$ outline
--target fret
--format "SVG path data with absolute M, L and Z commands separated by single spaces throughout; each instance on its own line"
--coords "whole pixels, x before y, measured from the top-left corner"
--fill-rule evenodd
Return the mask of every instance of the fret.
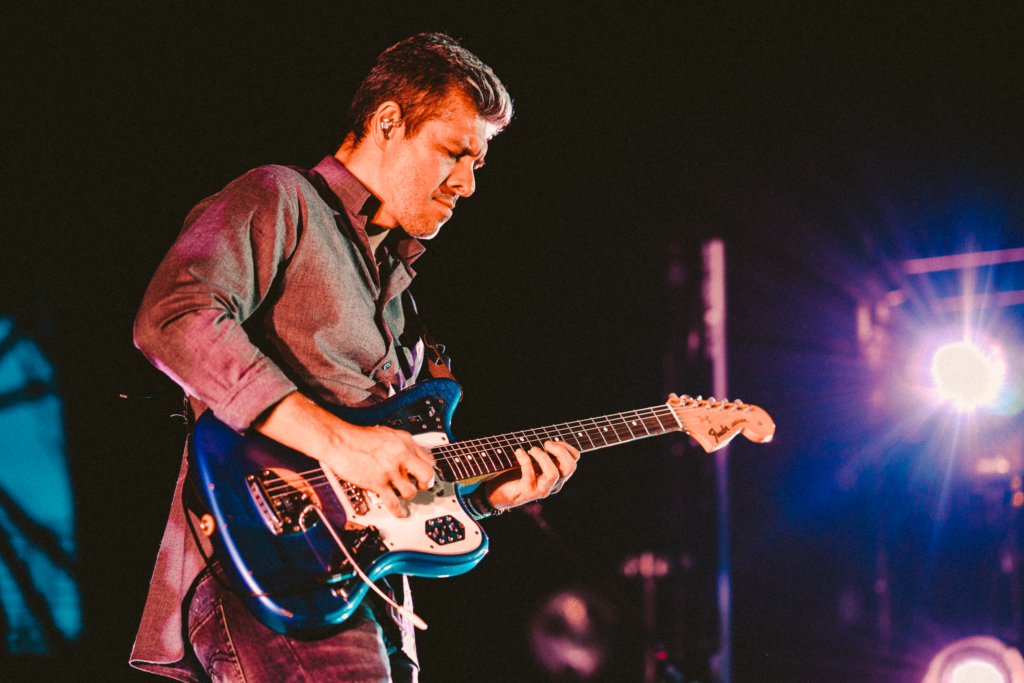
M 457 444 L 453 457 L 454 462 L 460 471 L 460 479 L 471 478 L 474 474 L 466 460 L 467 448 L 464 444 Z
M 666 433 L 678 428 L 678 423 L 672 415 L 671 409 L 663 408 L 653 409 L 655 418 L 656 418 L 661 426 L 661 433 Z
M 518 467 L 515 451 L 521 448 L 528 452 L 532 447 L 542 447 L 546 441 L 564 442 L 584 452 L 681 429 L 674 412 L 665 405 L 651 408 L 608 415 L 449 444 L 432 449 L 442 475 L 458 481 Z
M 577 450 L 581 452 L 588 450 L 592 450 L 596 447 L 581 422 L 576 422 L 567 424 L 574 439 Z
M 609 418 L 611 416 L 603 416 L 594 419 L 595 425 L 598 426 L 603 437 L 607 443 L 611 443 L 609 439 L 611 437 L 615 437 L 615 443 L 621 443 L 622 439 L 615 427 Z
M 621 413 L 616 416 L 617 420 L 616 425 L 617 432 L 624 441 L 634 440 L 638 436 L 635 429 L 629 425 L 628 414 L 624 413 Z
M 591 419 L 585 420 L 579 422 L 591 444 L 590 450 L 595 450 L 603 447 L 607 445 L 606 441 L 602 436 L 600 431 Z
M 470 476 L 479 476 L 482 469 L 478 463 L 479 449 L 479 444 L 474 440 L 472 441 L 464 442 L 461 452 L 461 461 L 463 465 L 467 470 Z
M 550 440 L 564 442 L 576 447 L 574 435 L 566 423 L 547 428 L 549 432 L 553 430 L 556 435 Z
M 469 468 L 466 458 L 467 448 L 464 443 L 455 444 L 450 455 L 450 460 L 454 469 L 458 472 L 458 476 L 461 480 L 472 476 L 472 472 Z
M 465 469 L 461 466 L 457 448 L 450 447 L 446 449 L 444 460 L 451 473 L 453 481 L 467 478 Z
M 528 451 L 533 444 L 529 441 L 529 435 L 525 432 L 521 431 L 510 435 L 511 439 L 515 445 L 516 449 L 521 448 Z
M 465 442 L 461 442 L 463 447 L 462 454 L 463 461 L 469 469 L 471 476 L 478 476 L 485 471 L 484 464 L 485 451 L 480 446 L 479 440 L 470 440 Z
M 505 450 L 508 447 L 500 442 L 500 437 L 489 437 L 485 440 L 487 443 L 487 451 L 490 464 L 489 472 L 497 472 L 507 469 L 511 468 L 504 464 L 502 460 Z
M 464 458 L 473 476 L 478 476 L 487 471 L 485 462 L 486 452 L 478 440 L 473 440 L 467 444 L 467 446 Z
M 664 431 L 663 427 L 654 410 L 652 409 L 649 409 L 642 411 L 646 415 L 642 419 L 645 427 L 650 435 L 661 435 Z
M 676 412 L 668 406 L 663 406 L 663 412 L 668 416 L 667 420 L 671 426 L 669 427 L 669 431 L 677 431 L 683 429 L 682 425 L 682 421 Z
M 624 413 L 620 415 L 622 425 L 629 434 L 629 440 L 637 438 L 636 432 L 629 424 L 629 420 L 626 418 Z
M 497 437 L 502 447 L 499 456 L 499 462 L 503 465 L 502 469 L 509 469 L 514 467 L 519 463 L 515 456 L 515 451 L 518 447 L 516 438 L 510 434 Z
M 588 437 L 594 445 L 594 449 L 598 449 L 610 445 L 614 441 L 610 438 L 610 434 L 603 431 L 601 426 L 594 419 L 590 419 L 586 430 Z
M 636 411 L 632 411 L 630 419 L 627 419 L 627 426 L 635 438 L 639 438 L 650 435 L 643 423 Z M 639 433 L 642 428 L 643 433 Z M 624 417 L 627 413 L 623 413 Z
M 524 447 L 527 451 L 534 446 L 543 448 L 543 442 L 549 439 L 550 435 L 547 433 L 547 429 L 542 427 L 533 429 L 527 431 L 531 433 L 528 437 L 529 447 Z
M 537 431 L 543 431 L 544 437 L 538 445 L 539 447 L 543 449 L 543 443 L 547 441 L 563 441 L 562 435 L 559 432 L 559 425 L 554 425 L 542 428 Z

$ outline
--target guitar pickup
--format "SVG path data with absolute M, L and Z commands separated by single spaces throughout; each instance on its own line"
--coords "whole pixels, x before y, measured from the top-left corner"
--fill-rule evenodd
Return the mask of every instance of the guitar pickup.
M 258 512 L 270 531 L 276 535 L 299 533 L 307 530 L 316 524 L 318 520 L 310 520 L 308 524 L 303 517 L 305 509 L 311 504 L 320 508 L 320 502 L 312 487 L 306 480 L 292 472 L 275 468 L 269 468 L 256 473 L 249 474 L 246 478 L 247 487 Z
M 392 420 L 387 423 L 389 427 L 393 428 L 397 428 L 401 426 L 403 422 L 401 418 L 397 418 Z
M 456 542 L 465 539 L 465 527 L 461 522 L 450 515 L 435 518 L 425 521 L 425 529 L 426 535 L 440 545 Z

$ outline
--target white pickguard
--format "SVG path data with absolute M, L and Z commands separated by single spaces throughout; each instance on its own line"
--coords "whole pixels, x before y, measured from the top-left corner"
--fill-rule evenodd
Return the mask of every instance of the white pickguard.
M 457 555 L 474 551 L 484 542 L 479 526 L 464 510 L 460 504 L 453 484 L 437 479 L 434 488 L 429 491 L 421 491 L 409 501 L 403 501 L 410 516 L 403 518 L 394 517 L 381 503 L 379 496 L 369 491 L 362 491 L 370 509 L 364 514 L 360 514 L 355 510 L 338 477 L 327 466 L 321 466 L 336 497 L 344 506 L 349 522 L 362 526 L 375 526 L 378 530 L 389 551 L 412 551 L 443 555 Z M 465 539 L 440 545 L 427 535 L 426 521 L 451 515 L 465 527 Z M 414 435 L 415 442 L 427 449 L 449 442 L 443 431 Z

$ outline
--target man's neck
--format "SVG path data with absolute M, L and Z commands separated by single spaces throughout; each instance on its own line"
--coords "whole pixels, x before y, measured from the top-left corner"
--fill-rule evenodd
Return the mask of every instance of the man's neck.
M 354 140 L 354 134 L 349 133 L 344 142 L 334 156 L 366 189 L 379 199 L 380 195 L 374 189 L 375 176 L 373 170 L 379 163 L 379 159 L 369 158 L 375 154 L 379 154 L 379 150 L 371 149 L 365 144 L 355 145 Z M 376 216 L 372 217 L 366 227 L 366 232 L 371 250 L 374 254 L 391 229 L 398 226 L 383 226 L 373 221 L 382 213 L 379 208 Z

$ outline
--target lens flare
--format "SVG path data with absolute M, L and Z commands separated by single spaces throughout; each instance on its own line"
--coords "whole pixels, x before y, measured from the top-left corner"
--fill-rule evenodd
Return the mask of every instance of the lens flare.
M 996 358 L 988 356 L 975 346 L 966 342 L 958 342 L 943 346 L 937 350 L 932 360 L 931 373 L 937 389 L 943 398 L 951 400 L 962 410 L 970 410 L 993 403 L 999 394 L 1005 375 L 1005 365 Z

